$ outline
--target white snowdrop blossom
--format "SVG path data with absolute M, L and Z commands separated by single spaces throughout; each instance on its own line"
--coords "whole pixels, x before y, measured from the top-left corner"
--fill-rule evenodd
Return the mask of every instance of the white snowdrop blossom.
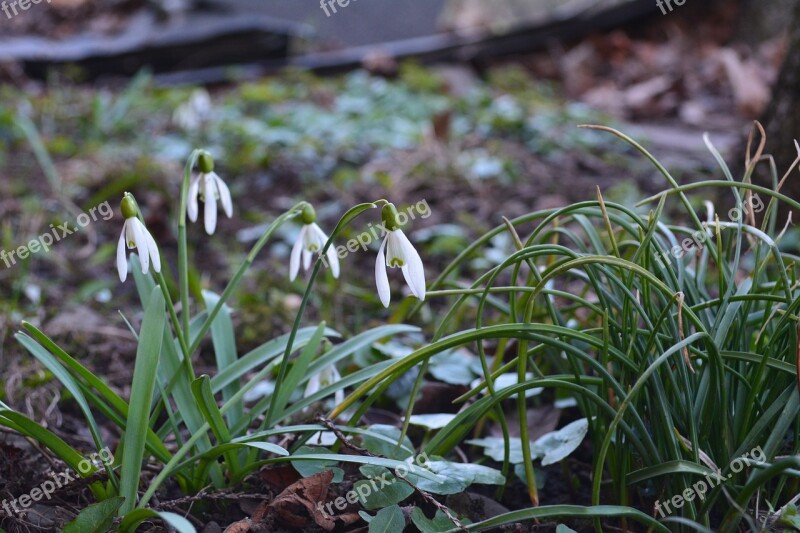
M 200 127 L 211 118 L 213 110 L 210 94 L 203 88 L 193 91 L 188 101 L 178 106 L 173 114 L 173 122 L 183 129 L 189 131 L 198 129 Z
M 302 264 L 305 272 L 310 268 L 313 254 L 321 252 L 328 238 L 315 221 L 316 217 L 313 207 L 308 204 L 303 208 L 302 219 L 304 224 L 291 251 L 290 260 L 290 281 L 294 281 L 299 271 L 302 257 Z M 338 278 L 340 270 L 338 257 L 334 247 L 330 246 L 325 255 L 325 262 L 329 265 L 334 278 Z
M 321 371 L 310 378 L 305 391 L 305 397 L 308 397 L 325 388 L 336 383 L 341 380 L 341 375 L 333 364 L 332 364 Z M 334 398 L 336 405 L 341 404 L 344 400 L 344 393 L 343 389 L 340 389 L 335 392 Z
M 136 216 L 138 209 L 132 196 L 126 193 L 121 204 L 121 208 L 125 221 L 118 243 L 116 261 L 118 271 L 121 282 L 126 282 L 128 271 L 128 264 L 126 254 L 126 249 L 137 249 L 143 274 L 147 274 L 151 263 L 155 272 L 161 272 L 161 264 L 159 251 L 153 238 L 145 226 Z
M 207 233 L 211 235 L 215 232 L 217 221 L 217 200 L 221 203 L 223 209 L 228 218 L 232 218 L 233 210 L 231 195 L 226 183 L 214 172 L 213 159 L 204 151 L 198 158 L 199 173 L 192 177 L 188 191 L 188 198 L 187 213 L 190 220 L 196 222 L 198 215 L 198 198 L 204 201 L 204 226 Z
M 396 223 L 396 210 L 391 203 L 383 208 L 382 216 L 388 231 L 380 247 L 376 261 L 375 270 L 376 283 L 379 297 L 384 307 L 388 307 L 390 302 L 390 290 L 387 267 L 400 268 L 412 294 L 422 301 L 425 299 L 426 289 L 424 269 L 422 261 L 418 253 L 403 232 Z

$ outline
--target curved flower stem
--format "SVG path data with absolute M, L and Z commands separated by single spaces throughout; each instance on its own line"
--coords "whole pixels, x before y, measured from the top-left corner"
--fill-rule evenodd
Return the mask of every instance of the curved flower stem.
M 158 284 L 165 299 L 167 310 L 174 327 L 175 333 L 183 354 L 183 362 L 190 381 L 194 381 L 195 377 L 191 361 L 190 354 L 185 336 L 184 335 L 165 279 L 162 273 L 154 273 L 153 274 Z
M 178 254 L 179 288 L 181 303 L 182 323 L 184 335 L 188 338 L 190 334 L 189 282 L 188 281 L 188 259 L 186 226 L 188 191 L 190 183 L 192 170 L 196 164 L 201 150 L 195 149 L 191 154 L 186 164 L 182 181 L 180 195 L 178 226 Z
M 298 216 L 306 202 L 300 202 L 289 210 L 285 212 L 272 222 L 252 248 L 247 257 L 228 284 L 217 302 L 202 325 L 197 336 L 192 343 L 189 349 L 190 353 L 194 353 L 197 349 L 203 338 L 210 328 L 216 316 L 238 286 L 245 273 L 252 264 L 261 250 L 273 233 L 279 227 L 289 219 Z
M 172 322 L 176 337 L 183 353 L 184 363 L 188 375 L 191 381 L 195 380 L 187 340 L 178 317 L 165 279 L 162 273 L 153 271 L 153 276 L 160 288 L 165 300 L 166 308 Z M 137 217 L 144 225 L 144 219 L 141 211 L 137 209 Z
M 377 204 L 387 200 L 379 200 L 372 203 L 364 203 L 354 206 L 343 215 L 318 255 L 311 274 L 286 345 L 285 351 L 279 367 L 279 374 L 275 384 L 270 403 L 263 425 L 269 427 L 276 422 L 274 418 L 277 407 L 277 401 L 282 383 L 285 379 L 288 369 L 288 364 L 294 341 L 314 284 L 322 265 L 322 260 L 336 237 L 344 227 L 367 209 L 378 208 Z

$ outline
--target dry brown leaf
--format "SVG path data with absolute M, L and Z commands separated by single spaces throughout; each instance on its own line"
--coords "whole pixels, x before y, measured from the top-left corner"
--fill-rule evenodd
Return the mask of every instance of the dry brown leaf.
M 247 533 L 251 530 L 252 522 L 250 518 L 246 518 L 228 526 L 224 531 L 224 533 Z
M 770 87 L 753 63 L 742 60 L 734 50 L 726 48 L 719 51 L 719 57 L 726 73 L 733 92 L 737 107 L 743 115 L 749 118 L 756 118 L 761 115 L 769 102 L 770 96 Z
M 273 500 L 270 505 L 281 522 L 288 526 L 300 528 L 309 526 L 313 522 L 327 531 L 331 531 L 335 526 L 334 518 L 320 509 L 318 503 L 326 503 L 329 487 L 333 478 L 333 473 L 330 469 L 306 478 L 301 479 L 288 487 Z
M 277 492 L 281 492 L 289 486 L 301 479 L 300 474 L 295 470 L 293 466 L 286 464 L 278 465 L 266 465 L 260 472 L 260 478 L 269 488 Z

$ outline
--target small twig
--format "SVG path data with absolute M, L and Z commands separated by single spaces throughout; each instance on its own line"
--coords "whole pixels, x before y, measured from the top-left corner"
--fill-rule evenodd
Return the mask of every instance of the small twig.
M 434 506 L 440 511 L 444 513 L 451 522 L 461 531 L 467 531 L 457 517 L 452 514 L 448 508 L 436 500 L 432 495 L 418 487 L 404 476 L 395 471 L 394 475 L 412 487 L 425 501 Z M 346 447 L 357 453 L 370 457 L 381 458 L 383 457 L 375 454 L 352 443 L 335 425 L 332 421 L 320 416 L 317 420 L 329 429 L 342 443 Z
M 219 492 L 211 493 L 201 492 L 195 495 L 182 497 L 177 499 L 159 503 L 155 508 L 169 508 L 173 509 L 178 508 L 183 505 L 201 501 L 216 500 L 239 500 L 252 499 L 261 500 L 267 497 L 267 494 L 249 493 L 242 494 L 230 492 Z

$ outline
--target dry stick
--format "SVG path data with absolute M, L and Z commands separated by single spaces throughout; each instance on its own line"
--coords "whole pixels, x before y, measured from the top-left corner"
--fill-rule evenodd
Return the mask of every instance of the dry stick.
M 266 494 L 252 493 L 215 492 L 210 493 L 201 492 L 196 495 L 183 497 L 177 499 L 159 503 L 155 508 L 169 508 L 173 509 L 177 508 L 188 503 L 194 503 L 199 501 L 218 500 L 262 500 L 267 496 Z
M 461 531 L 468 531 L 456 517 L 451 514 L 450 510 L 439 502 L 431 495 L 418 487 L 403 475 L 395 471 L 395 476 L 403 481 L 413 488 L 425 501 L 436 507 L 439 511 L 443 512 L 452 523 Z M 317 420 L 331 431 L 342 442 L 344 446 L 360 454 L 370 457 L 381 458 L 381 456 L 374 454 L 368 450 L 357 446 L 350 441 L 335 425 L 331 420 L 320 416 Z

